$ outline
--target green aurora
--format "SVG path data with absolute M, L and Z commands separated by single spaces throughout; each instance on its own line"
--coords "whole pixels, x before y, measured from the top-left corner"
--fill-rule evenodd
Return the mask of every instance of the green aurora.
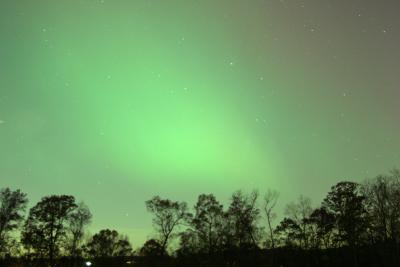
M 87 203 L 94 215 L 91 232 L 104 228 L 113 228 L 129 235 L 133 244 L 138 247 L 152 233 L 150 216 L 145 209 L 144 201 L 157 194 L 176 200 L 186 200 L 192 205 L 200 193 L 213 193 L 225 204 L 232 191 L 257 189 L 262 193 L 270 188 L 280 191 L 280 208 L 301 194 L 310 196 L 317 205 L 332 185 L 343 179 L 358 181 L 383 173 L 400 164 L 400 127 L 399 118 L 400 20 L 396 14 L 400 4 L 394 1 L 353 0 L 348 1 L 208 0 L 79 0 L 49 1 L 2 0 L 0 6 L 0 187 L 19 188 L 28 193 L 32 205 L 46 194 L 70 194 Z

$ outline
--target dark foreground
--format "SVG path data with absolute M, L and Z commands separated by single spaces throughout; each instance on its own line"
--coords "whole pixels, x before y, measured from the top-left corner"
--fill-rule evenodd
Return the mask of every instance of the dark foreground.
M 356 252 L 346 248 L 319 250 L 305 250 L 285 248 L 270 250 L 231 251 L 216 255 L 208 255 L 200 254 L 175 257 L 162 257 L 158 256 L 152 257 L 125 257 L 99 258 L 90 260 L 92 267 L 115 267 L 144 266 L 186 267 L 227 266 L 231 267 L 241 266 L 245 267 L 250 266 L 283 267 L 331 267 L 336 266 L 375 267 L 396 267 L 400 266 L 400 258 L 399 249 L 393 245 L 384 244 L 371 247 L 358 248 Z M 48 266 L 48 261 L 44 259 L 41 260 L 37 259 L 33 260 L 9 258 L 0 261 L 0 267 L 43 267 Z M 59 258 L 56 264 L 57 267 L 73 267 L 88 266 L 85 259 Z

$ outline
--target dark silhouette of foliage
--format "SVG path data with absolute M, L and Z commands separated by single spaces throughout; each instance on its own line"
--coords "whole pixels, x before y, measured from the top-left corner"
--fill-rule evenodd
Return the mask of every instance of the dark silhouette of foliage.
M 62 240 L 66 235 L 67 221 L 72 211 L 77 207 L 73 196 L 61 195 L 59 196 L 54 195 L 45 197 L 38 203 L 30 209 L 29 215 L 24 227 L 22 234 L 22 241 L 24 245 L 29 251 L 33 250 L 36 255 L 43 257 L 48 257 L 50 266 L 53 267 L 55 258 L 58 254 L 60 249 L 60 244 Z
M 324 200 L 322 205 L 335 216 L 338 233 L 337 234 L 340 241 L 344 242 L 353 247 L 357 244 L 361 243 L 366 220 L 365 221 L 366 213 L 364 203 L 365 197 L 360 194 L 359 189 L 359 184 L 352 182 L 340 182 L 332 187 L 326 198 Z
M 26 207 L 28 201 L 25 193 L 23 193 L 19 190 L 12 191 L 12 190 L 8 188 L 0 189 L 0 256 L 4 253 L 9 253 L 9 249 L 13 241 L 9 234 L 14 230 L 16 230 L 19 226 L 24 217 L 23 216 L 23 212 L 25 211 Z
M 198 197 L 198 200 L 194 208 L 195 212 L 194 217 L 191 223 L 195 234 L 199 243 L 198 246 L 200 250 L 208 253 L 213 254 L 217 248 L 221 246 L 222 239 L 222 235 L 224 219 L 224 214 L 223 207 L 216 199 L 212 194 L 207 195 L 203 194 Z
M 300 226 L 294 220 L 290 218 L 284 218 L 277 227 L 276 226 L 275 233 L 279 236 L 281 243 L 282 243 L 287 247 L 294 247 L 299 246 L 302 234 Z
M 367 223 L 366 216 L 367 215 L 364 203 L 365 197 L 360 194 L 360 188 L 358 183 L 344 181 L 346 182 L 340 182 L 331 188 L 331 190 L 323 202 L 323 207 L 325 207 L 335 215 L 335 222 L 337 229 L 337 237 L 340 242 L 343 242 L 348 245 L 351 249 L 353 257 L 353 262 L 354 266 L 359 266 L 356 246 L 362 244 L 364 234 Z
M 149 257 L 159 257 L 163 255 L 164 254 L 162 246 L 157 240 L 153 239 L 150 239 L 145 242 L 145 243 L 141 248 L 139 252 L 139 255 Z
M 129 256 L 132 252 L 132 248 L 130 243 L 126 237 L 122 236 L 115 230 L 104 229 L 95 234 L 88 243 L 85 248 L 87 254 L 92 258 L 102 258 L 124 256 Z
M 49 266 L 65 267 L 84 266 L 85 261 L 84 257 L 89 257 L 94 266 L 103 267 L 131 266 L 196 267 L 210 266 L 227 267 L 237 266 L 300 267 L 329 267 L 344 266 L 389 267 L 400 266 L 400 171 L 394 170 L 391 174 L 378 176 L 361 184 L 346 181 L 337 183 L 329 191 L 319 207 L 312 208 L 310 199 L 302 196 L 297 200 L 286 205 L 285 216 L 275 228 L 273 227 L 274 209 L 278 196 L 276 192 L 268 191 L 263 200 L 260 211 L 257 192 L 246 194 L 240 191 L 233 193 L 226 211 L 213 194 L 201 194 L 194 206 L 192 216 L 185 202 L 177 202 L 161 198 L 157 196 L 146 202 L 146 207 L 153 215 L 153 223 L 159 238 L 149 240 L 134 254 L 127 238 L 114 230 L 101 230 L 86 242 L 82 241 L 86 227 L 91 220 L 91 214 L 88 208 L 83 204 L 76 205 L 73 196 L 55 196 L 45 197 L 31 209 L 21 234 L 21 240 L 27 251 L 20 251 L 21 245 L 11 238 L 7 240 L 8 254 L 0 258 L 0 267 Z M 11 231 L 18 229 L 27 200 L 25 194 L 21 193 L 14 195 L 14 201 L 10 190 L 2 190 L 0 217 L 2 225 L 2 238 L 12 235 Z M 169 255 L 166 251 L 168 247 L 176 253 Z M 267 220 L 261 220 L 261 211 L 263 211 Z M 170 242 L 175 237 L 179 237 L 179 242 Z M 265 241 L 270 242 L 265 248 L 261 248 Z M 267 226 L 267 238 L 264 230 L 263 226 Z M 3 216 L 12 212 L 13 216 Z
M 179 247 L 177 251 L 177 254 L 181 256 L 186 255 L 191 255 L 199 253 L 201 251 L 205 251 L 204 241 L 199 239 L 198 233 L 194 230 L 191 228 L 189 228 L 184 231 L 180 233 L 179 234 Z
M 320 248 L 322 244 L 323 249 L 324 248 L 329 248 L 331 245 L 331 239 L 332 235 L 335 225 L 335 217 L 333 213 L 329 212 L 326 208 L 322 207 L 314 210 L 310 216 L 308 220 L 308 222 L 315 225 L 316 227 L 317 243 L 317 247 Z
M 225 226 L 226 236 L 225 244 L 229 247 L 236 247 L 240 248 L 257 247 L 260 236 L 260 229 L 257 224 L 260 217 L 260 210 L 257 206 L 258 193 L 254 191 L 249 195 L 244 195 L 241 191 L 237 191 L 232 196 L 230 205 L 226 214 L 226 222 Z

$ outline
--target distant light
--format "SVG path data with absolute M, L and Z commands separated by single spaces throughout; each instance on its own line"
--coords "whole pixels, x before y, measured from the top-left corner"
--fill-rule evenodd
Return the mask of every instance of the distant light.
M 91 266 L 92 264 L 90 261 L 86 261 L 85 264 L 87 266 Z

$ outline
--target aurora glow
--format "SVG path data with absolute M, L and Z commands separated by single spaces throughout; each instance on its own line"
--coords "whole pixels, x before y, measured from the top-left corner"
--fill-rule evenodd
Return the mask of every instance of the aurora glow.
M 151 220 L 143 202 L 156 194 L 178 200 L 186 200 L 192 205 L 198 194 L 211 192 L 224 202 L 235 189 L 275 189 L 281 192 L 280 206 L 302 194 L 312 197 L 316 205 L 334 183 L 345 178 L 357 181 L 385 172 L 400 164 L 400 127 L 399 118 L 400 20 L 397 13 L 400 7 L 399 1 L 353 0 L 346 1 L 294 0 L 205 0 L 201 1 L 185 0 L 81 0 L 49 1 L 2 0 L 0 6 L 0 186 L 18 188 L 28 193 L 32 205 L 43 195 L 62 193 L 71 194 L 86 202 L 94 214 L 93 231 L 102 228 L 114 228 L 123 233 L 128 233 L 133 244 L 140 246 L 151 232 Z

